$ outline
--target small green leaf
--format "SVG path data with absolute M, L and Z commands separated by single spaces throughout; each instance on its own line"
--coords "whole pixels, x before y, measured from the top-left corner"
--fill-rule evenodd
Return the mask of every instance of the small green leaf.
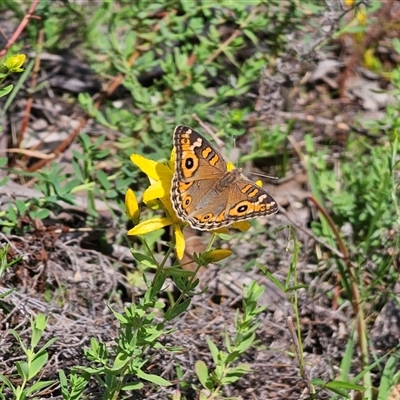
M 140 370 L 137 371 L 137 376 L 140 378 L 158 385 L 165 386 L 170 386 L 171 384 L 170 382 L 161 377 L 157 375 L 152 374 L 148 374 Z
M 400 356 L 400 351 L 398 351 L 388 359 L 385 365 L 381 378 L 377 400 L 384 400 L 389 398 L 394 385 L 396 385 L 399 380 L 400 372 L 397 367 Z
M 125 384 L 122 388 L 123 391 L 130 391 L 139 390 L 143 388 L 144 384 L 142 382 L 139 382 L 135 383 L 131 383 Z
M 161 271 L 161 272 L 155 275 L 155 279 L 152 284 L 151 291 L 151 298 L 156 297 L 156 296 L 161 290 L 166 280 L 167 276 L 167 274 L 163 271 Z
M 4 382 L 9 388 L 13 388 L 14 387 L 10 380 L 7 380 L 9 379 L 4 376 L 5 375 L 0 374 L 0 381 Z
M 197 360 L 195 364 L 195 371 L 198 378 L 203 387 L 209 390 L 212 390 L 212 382 L 209 376 L 208 368 L 207 367 L 204 361 L 200 360 Z
M 39 342 L 42 336 L 44 330 L 47 324 L 47 320 L 45 316 L 43 314 L 39 313 L 36 317 L 31 319 L 32 336 L 31 339 L 31 347 L 34 348 Z
M 111 185 L 108 179 L 108 177 L 105 173 L 104 171 L 99 170 L 96 172 L 97 178 L 97 179 L 100 183 L 103 189 L 107 191 L 111 190 Z
M 13 87 L 13 85 L 11 84 L 1 89 L 0 90 L 0 97 L 6 96 L 8 94 L 12 91 Z
M 332 381 L 325 384 L 325 387 L 332 390 L 338 388 L 350 390 L 363 391 L 364 389 L 364 387 L 348 382 L 344 381 Z
M 133 257 L 138 261 L 147 266 L 153 268 L 157 268 L 157 265 L 154 259 L 153 258 L 141 253 L 136 252 L 132 252 Z
M 75 158 L 73 158 L 72 161 L 72 165 L 74 172 L 75 176 L 81 183 L 85 183 L 85 179 L 83 174 L 81 166 Z
M 311 380 L 311 383 L 316 386 L 324 386 L 325 384 L 325 382 L 320 378 L 315 378 Z
M 7 208 L 6 218 L 7 218 L 9 222 L 15 225 L 17 223 L 18 219 L 17 220 L 17 215 L 14 208 L 10 203 Z
M 218 363 L 219 359 L 218 359 L 220 354 L 219 350 L 209 337 L 207 337 L 206 340 L 208 345 L 213 359 L 215 363 Z
M 207 98 L 211 98 L 215 97 L 215 93 L 212 91 L 205 88 L 204 85 L 199 82 L 195 82 L 193 85 L 193 88 L 198 94 Z
M 118 353 L 114 361 L 113 368 L 112 366 L 112 371 L 119 371 L 130 361 L 131 357 L 125 353 L 119 352 L 121 353 Z
M 31 210 L 30 215 L 32 218 L 37 218 L 41 220 L 48 218 L 50 214 L 50 211 L 46 209 L 41 209 L 39 210 L 32 211 Z
M 174 278 L 186 278 L 191 277 L 195 274 L 194 273 L 193 271 L 186 270 L 182 270 L 180 266 L 178 266 L 176 267 L 166 268 L 165 271 L 166 272 L 168 276 L 172 276 Z
M 22 201 L 18 199 L 16 199 L 15 203 L 18 211 L 21 216 L 25 216 L 27 210 L 27 206 L 26 206 L 25 202 Z
M 29 374 L 29 368 L 27 362 L 23 361 L 16 361 L 16 366 L 19 376 L 25 380 L 28 380 Z
M 53 384 L 56 381 L 52 380 L 54 381 L 41 381 L 37 382 L 30 387 L 26 390 L 26 395 L 29 396 Z
M 38 354 L 37 354 L 32 361 L 31 361 L 29 370 L 28 379 L 31 379 L 38 374 L 47 362 L 48 360 L 48 353 L 46 352 L 42 352 Z
M 165 313 L 165 318 L 168 322 L 169 321 L 173 319 L 184 312 L 187 309 L 191 302 L 191 299 L 189 298 L 187 299 L 186 299 L 181 303 L 178 306 L 174 306 L 169 310 Z

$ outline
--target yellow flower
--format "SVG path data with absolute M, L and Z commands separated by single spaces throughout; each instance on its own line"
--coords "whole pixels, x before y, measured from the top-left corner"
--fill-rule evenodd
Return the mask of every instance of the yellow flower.
M 21 68 L 26 58 L 25 54 L 20 53 L 15 55 L 14 55 L 7 58 L 5 62 L 2 64 L 2 68 L 8 71 L 9 73 L 14 72 L 23 72 L 24 70 L 25 69 Z
M 125 200 L 126 211 L 129 218 L 136 224 L 139 222 L 140 216 L 140 212 L 139 207 L 136 196 L 132 190 L 128 189 L 126 193 Z
M 143 235 L 168 226 L 172 226 L 174 236 L 175 240 L 176 252 L 178 259 L 182 259 L 185 248 L 185 242 L 181 227 L 184 223 L 175 215 L 170 198 L 171 183 L 173 175 L 174 155 L 168 165 L 148 159 L 138 154 L 131 154 L 131 161 L 141 169 L 148 177 L 151 185 L 146 189 L 143 195 L 143 201 L 148 207 L 153 209 L 162 208 L 166 213 L 166 217 L 154 217 L 140 223 L 128 231 L 127 235 Z
M 173 208 L 170 196 L 171 186 L 175 164 L 175 152 L 173 151 L 169 162 L 165 164 L 148 159 L 138 154 L 132 154 L 130 158 L 132 162 L 140 168 L 149 177 L 150 185 L 143 193 L 143 201 L 150 209 L 162 209 L 166 212 L 166 217 L 155 217 L 141 222 L 127 232 L 128 235 L 144 235 L 156 230 L 161 229 L 168 226 L 172 226 L 173 233 L 175 241 L 175 248 L 178 259 L 182 259 L 185 248 L 185 241 L 182 230 L 183 226 L 189 224 L 179 219 Z M 136 198 L 131 190 L 128 189 L 125 199 L 127 214 L 136 224 L 139 220 L 139 210 Z M 244 231 L 250 229 L 250 224 L 246 221 L 232 223 L 232 227 Z M 216 253 L 221 259 L 229 256 L 228 251 L 223 250 L 223 253 Z M 228 228 L 222 228 L 212 232 L 216 233 L 228 233 Z M 234 168 L 233 164 L 229 163 L 226 169 L 230 170 Z
M 356 14 L 356 18 L 360 26 L 365 26 L 367 21 L 367 17 L 368 17 L 365 11 L 360 9 L 359 9 Z

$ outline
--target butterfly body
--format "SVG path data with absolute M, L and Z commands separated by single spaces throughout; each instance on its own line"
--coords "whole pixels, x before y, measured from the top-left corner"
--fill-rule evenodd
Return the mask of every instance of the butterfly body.
M 267 192 L 243 175 L 240 168 L 228 171 L 226 162 L 216 148 L 197 132 L 186 126 L 178 125 L 174 132 L 174 144 L 176 151 L 175 171 L 172 182 L 171 199 L 174 210 L 180 219 L 190 224 L 193 228 L 201 230 L 214 230 L 231 224 L 235 222 L 249 219 L 259 216 L 271 215 L 278 211 L 277 203 Z

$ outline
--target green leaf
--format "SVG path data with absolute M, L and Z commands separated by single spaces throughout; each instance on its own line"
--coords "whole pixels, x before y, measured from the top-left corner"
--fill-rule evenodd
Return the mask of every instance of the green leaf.
M 75 158 L 73 158 L 72 161 L 72 165 L 74 172 L 75 176 L 78 180 L 79 182 L 84 183 L 85 183 L 85 178 L 83 174 L 81 166 Z
M 50 211 L 47 209 L 37 209 L 39 210 L 31 211 L 30 210 L 30 215 L 33 219 L 36 218 L 40 219 L 41 220 L 48 218 L 50 214 Z
M 157 385 L 164 386 L 170 386 L 171 384 L 170 382 L 161 377 L 157 375 L 152 374 L 148 374 L 142 371 L 143 370 L 138 370 L 137 372 L 137 376 L 142 379 L 147 380 L 145 381 L 151 382 Z
M 125 391 L 130 391 L 139 390 L 143 388 L 144 384 L 142 382 L 138 382 L 136 383 L 128 383 L 124 385 L 123 384 L 122 390 Z
M 195 82 L 193 85 L 193 89 L 200 95 L 209 98 L 213 98 L 215 95 L 216 94 L 212 91 L 205 88 L 204 85 L 199 82 Z
M 26 393 L 23 388 L 24 387 L 18 386 L 14 389 L 14 394 L 13 399 L 18 400 L 25 400 L 26 398 Z
M 31 337 L 31 347 L 34 348 L 39 342 L 42 336 L 44 330 L 47 324 L 48 320 L 43 314 L 39 313 L 36 317 L 31 319 L 32 336 Z
M 177 306 L 175 305 L 165 313 L 165 318 L 168 322 L 169 321 L 173 319 L 184 312 L 187 309 L 191 302 L 191 300 L 192 299 L 188 298 L 178 305 Z
M 6 297 L 15 291 L 16 291 L 16 288 L 11 288 L 13 289 L 10 289 L 0 294 L 0 299 L 2 299 Z M 2 272 L 0 269 L 0 275 L 1 277 L 1 272 Z
M 195 371 L 198 378 L 203 387 L 209 390 L 212 390 L 213 385 L 209 375 L 208 369 L 204 361 L 200 360 L 197 360 L 195 364 Z
M 1 89 L 0 90 L 0 97 L 1 97 L 5 96 L 11 92 L 14 86 L 14 85 L 11 84 Z
M 349 390 L 363 391 L 364 389 L 364 387 L 354 384 L 350 382 L 343 381 L 339 381 L 335 380 L 337 381 L 331 381 L 325 384 L 325 387 L 332 390 L 333 389 L 339 389 L 337 388 Z
M 46 352 L 42 352 L 38 354 L 37 354 L 31 362 L 30 365 L 28 379 L 31 379 L 38 374 L 47 362 L 48 360 L 48 353 Z
M 40 349 L 40 351 L 44 351 L 45 350 L 49 347 L 53 345 L 58 339 L 57 337 L 53 338 L 52 338 L 47 341 Z
M 18 373 L 22 379 L 27 380 L 28 380 L 29 374 L 29 367 L 26 361 L 16 361 L 16 363 L 15 363 Z
M 286 292 L 285 288 L 277 278 L 263 266 L 262 265 L 257 263 L 257 265 L 260 269 L 267 277 L 268 279 L 272 281 L 273 284 L 277 287 L 283 292 L 285 293 Z
M 155 276 L 154 280 L 152 284 L 150 297 L 153 298 L 157 296 L 157 295 L 161 290 L 166 280 L 167 276 L 168 275 L 164 272 L 166 271 L 162 271 L 155 275 Z
M 216 346 L 208 336 L 206 339 L 208 345 L 213 359 L 216 364 L 218 364 L 219 360 L 219 358 L 220 352 Z
M 18 211 L 21 216 L 23 216 L 25 215 L 28 208 L 27 209 L 26 203 L 18 199 L 16 199 L 15 203 Z
M 104 149 L 102 150 L 96 150 L 96 151 L 93 155 L 93 159 L 96 160 L 101 160 L 105 158 L 110 155 L 110 150 L 108 149 Z
M 18 222 L 17 215 L 14 208 L 10 203 L 7 208 L 6 218 L 7 218 L 9 222 L 15 225 Z
M 5 375 L 0 374 L 0 381 L 4 382 L 9 388 L 13 388 L 14 387 L 10 380 L 4 376 Z
M 108 177 L 105 173 L 104 171 L 98 170 L 96 173 L 97 179 L 100 183 L 102 187 L 105 191 L 107 191 L 111 190 L 111 185 L 108 179 Z
M 131 358 L 128 354 L 120 352 L 121 353 L 118 353 L 114 361 L 113 368 L 112 366 L 112 371 L 119 371 L 124 367 L 125 367 L 128 362 L 129 362 Z
M 51 381 L 40 381 L 35 383 L 26 390 L 26 395 L 29 396 L 51 385 L 56 381 L 53 380 Z
M 10 332 L 18 342 L 21 348 L 24 352 L 26 355 L 28 351 L 28 350 L 26 346 L 24 344 L 22 340 L 18 334 L 14 329 L 10 329 Z
M 397 367 L 400 356 L 400 351 L 398 351 L 389 358 L 385 365 L 381 378 L 377 400 L 385 400 L 389 398 L 392 391 L 394 385 L 398 383 L 400 376 L 400 372 Z
M 237 349 L 240 353 L 243 353 L 251 347 L 255 341 L 255 334 L 253 333 L 249 335 L 249 337 L 243 340 L 238 344 Z
M 178 266 L 176 267 L 165 268 L 165 273 L 166 271 L 167 275 L 173 277 L 174 279 L 177 278 L 188 278 L 193 276 L 195 272 L 187 270 L 182 270 L 180 266 Z
M 157 268 L 157 265 L 154 259 L 153 258 L 141 253 L 136 252 L 132 252 L 132 256 L 138 261 L 147 266 L 153 268 Z

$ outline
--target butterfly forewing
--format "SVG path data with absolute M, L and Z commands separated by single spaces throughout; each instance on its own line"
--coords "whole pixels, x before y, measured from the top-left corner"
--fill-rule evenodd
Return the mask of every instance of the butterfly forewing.
M 171 200 L 175 211 L 180 219 L 190 224 L 193 228 L 203 230 L 214 230 L 232 223 L 249 219 L 259 216 L 271 215 L 278 211 L 277 203 L 266 191 L 244 176 L 239 169 L 227 172 L 227 164 L 218 150 L 200 134 L 188 126 L 178 125 L 174 132 L 174 142 L 176 153 L 175 170 L 172 183 L 171 194 Z

